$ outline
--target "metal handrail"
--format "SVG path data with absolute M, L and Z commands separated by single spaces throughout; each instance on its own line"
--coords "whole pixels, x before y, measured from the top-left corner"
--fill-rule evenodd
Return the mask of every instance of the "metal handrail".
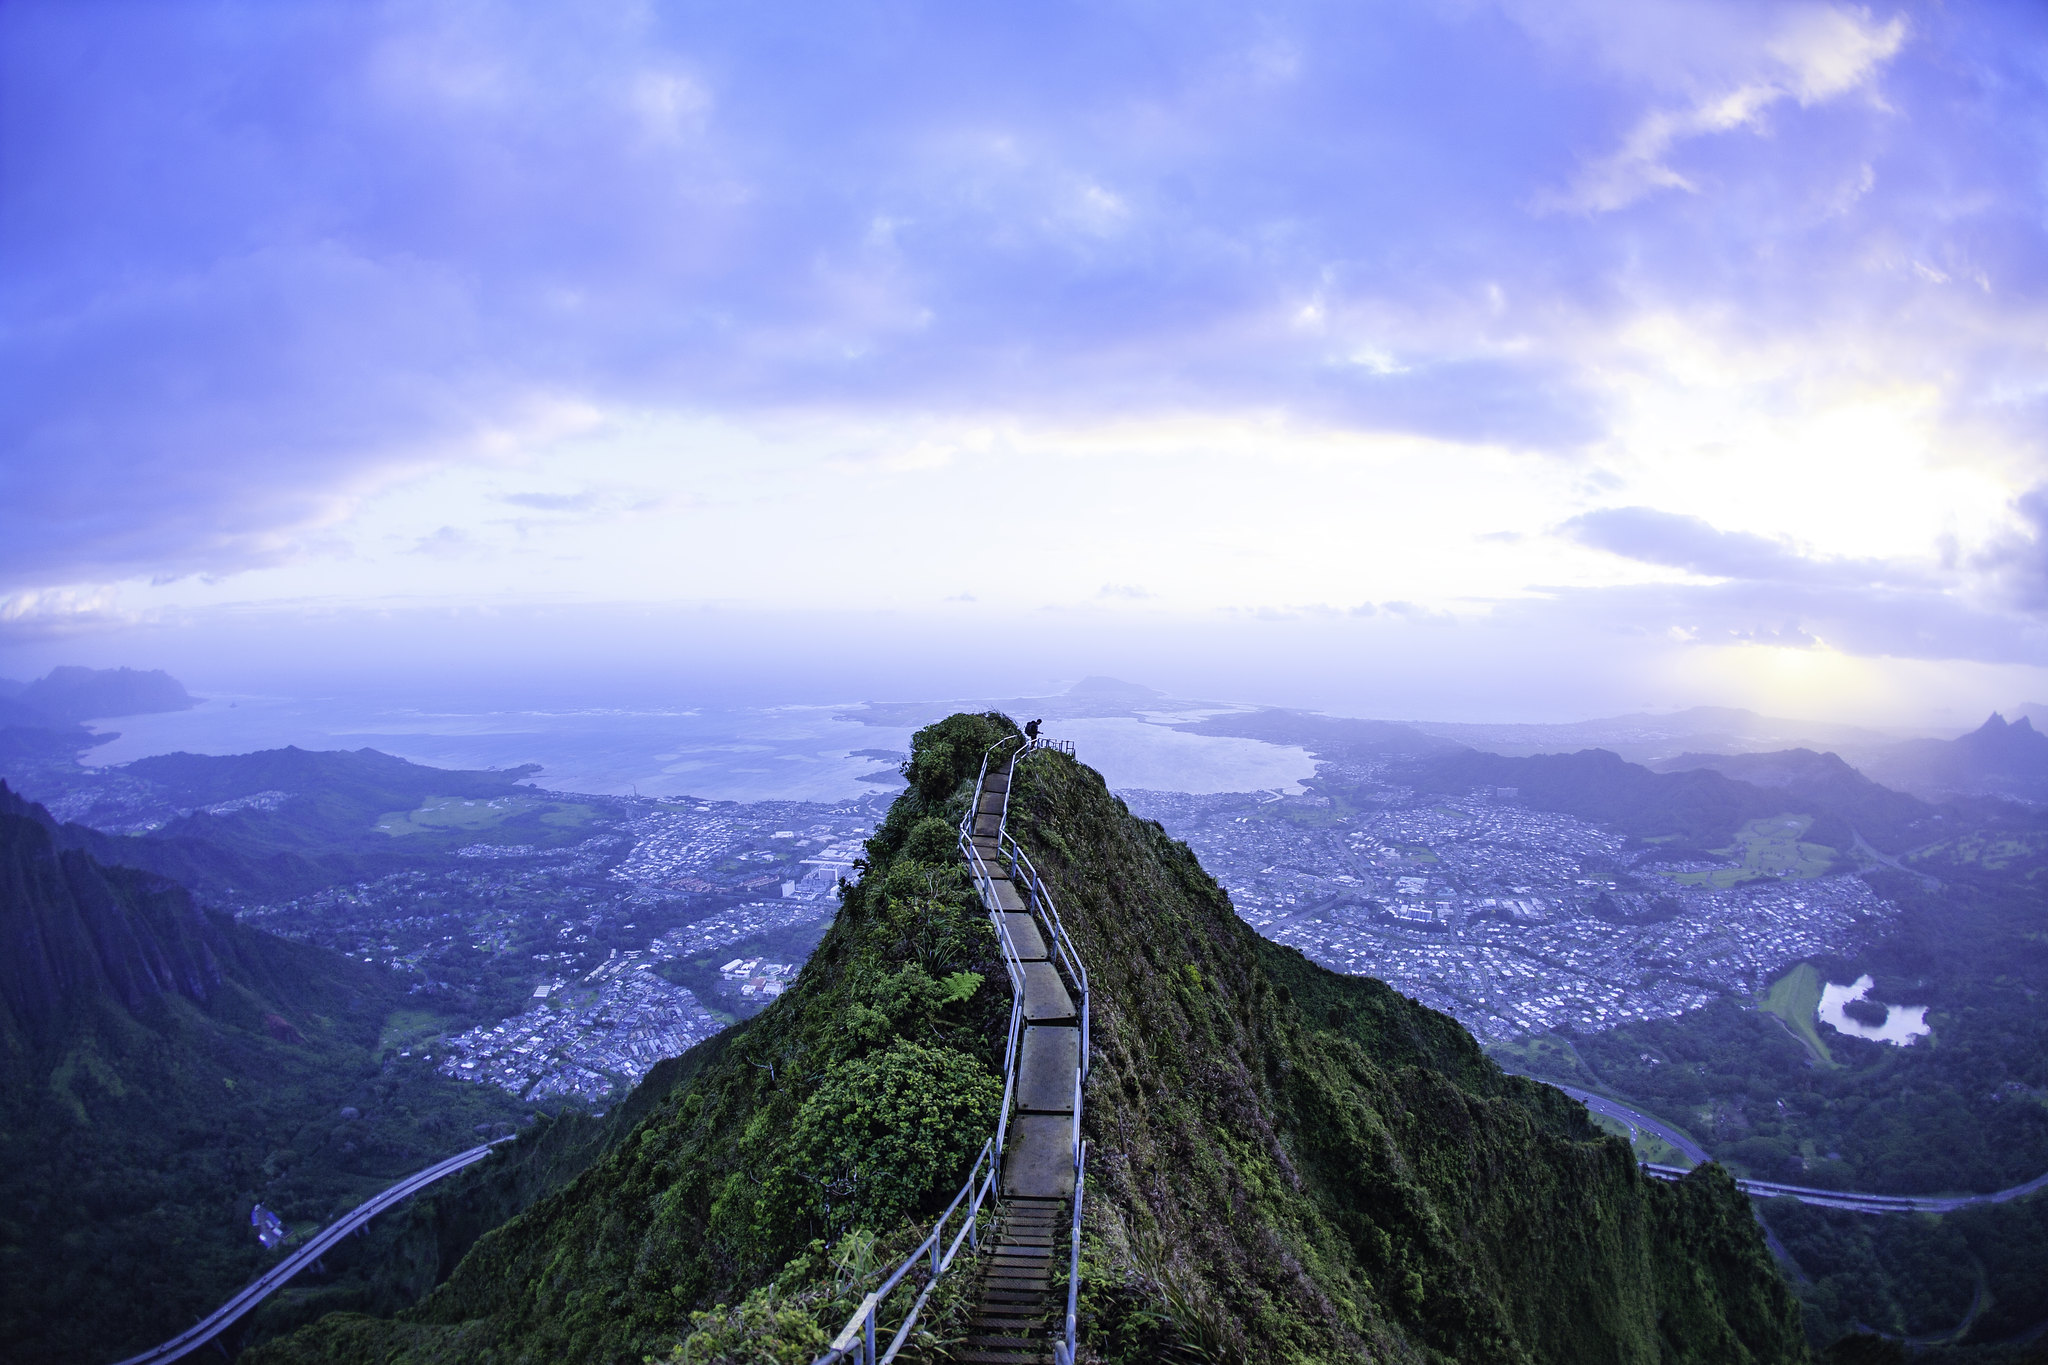
M 975 783 L 974 796 L 959 826 L 959 842 L 985 910 L 990 914 L 1013 990 L 1011 1020 L 1005 1052 L 1003 1104 L 995 1133 L 984 1145 L 964 1183 L 930 1233 L 860 1305 L 828 1349 L 814 1360 L 813 1365 L 855 1362 L 859 1365 L 886 1365 L 901 1350 L 940 1277 L 950 1268 L 963 1240 L 978 1251 L 978 1221 L 982 1206 L 994 1189 L 999 1175 L 1016 1077 L 1017 1055 L 1021 1040 L 1024 981 L 1015 944 L 1009 933 L 985 862 L 971 840 L 990 759 L 998 749 L 1022 738 L 1011 734 L 985 749 Z M 881 1306 L 920 1261 L 929 1261 L 930 1272 L 918 1295 L 884 1351 L 877 1355 L 877 1338 Z M 970 1200 L 964 1225 L 941 1255 L 945 1225 L 964 1200 Z M 1003 818 L 1007 818 L 1008 798 L 1006 787 Z
M 1020 957 L 994 890 L 994 876 L 973 837 L 990 760 L 999 749 L 1022 738 L 1011 734 L 986 748 L 976 778 L 973 798 L 958 827 L 958 842 L 980 900 L 992 920 L 1014 997 L 1004 1057 L 1004 1094 L 996 1131 L 984 1146 L 961 1189 L 928 1236 L 859 1307 L 829 1347 L 813 1364 L 887 1365 L 902 1348 L 939 1279 L 950 1267 L 963 1241 L 978 1250 L 978 1220 L 982 1206 L 998 1182 L 1015 1088 L 1025 986 Z M 1088 1145 L 1081 1137 L 1083 1087 L 1090 1063 L 1090 982 L 1044 881 L 1007 826 L 1016 760 L 1043 749 L 1073 755 L 1072 741 L 1025 740 L 1012 760 L 1012 784 L 1006 786 L 995 839 L 998 856 L 1009 861 L 1010 880 L 1025 887 L 1027 913 L 1035 913 L 1049 932 L 1055 962 L 1079 993 L 1081 1044 L 1075 1073 L 1071 1144 L 1075 1173 L 1067 1308 L 1063 1341 L 1053 1344 L 1057 1365 L 1073 1365 L 1076 1350 L 1079 1262 Z M 929 1261 L 930 1273 L 886 1349 L 877 1354 L 880 1307 L 920 1262 Z M 945 1226 L 964 1199 L 970 1201 L 964 1224 L 942 1255 Z
M 966 1181 L 928 1235 L 877 1289 L 865 1296 L 855 1314 L 814 1365 L 845 1360 L 871 1362 L 876 1365 L 892 1360 L 905 1343 L 939 1278 L 949 1269 L 964 1240 L 978 1250 L 978 1220 L 981 1206 L 993 1188 L 1000 1168 L 991 1142 L 985 1142 Z M 884 1354 L 876 1355 L 880 1306 L 918 1263 L 929 1262 L 930 1273 Z M 964 1223 L 947 1247 L 944 1236 L 946 1225 L 971 1192 L 972 1196 Z
M 1073 1365 L 1076 1351 L 1079 1269 L 1086 1158 L 1091 1144 L 1083 1142 L 1078 1146 L 1076 1159 L 1070 1259 L 1064 1341 L 1053 1346 L 1056 1365 Z
M 1057 961 L 1080 992 L 1082 1040 L 1080 1067 L 1084 1079 L 1090 1065 L 1090 983 L 1078 952 L 1072 944 L 1045 882 L 1028 856 L 1012 837 L 1004 835 L 1008 845 L 1007 854 L 1025 875 L 1021 880 L 1030 894 L 1030 904 L 1043 910 L 1042 917 L 1050 930 Z
M 1003 820 L 999 825 L 998 850 L 1010 859 L 1014 882 L 1021 881 L 1028 894 L 1027 903 L 1048 928 L 1056 961 L 1079 992 L 1080 1049 L 1075 1072 L 1070 1141 L 1074 1167 L 1074 1184 L 1067 1308 L 1063 1341 L 1054 1343 L 1055 1365 L 1074 1365 L 1076 1348 L 1080 1246 L 1085 1192 L 1085 1166 L 1089 1145 L 1081 1137 L 1084 1082 L 1090 1067 L 1090 983 L 1079 954 L 1065 928 L 1049 890 L 1029 856 L 1007 830 L 1008 797 L 1006 789 Z M 1018 759 L 1041 748 L 1072 754 L 1072 744 L 1035 739 L 1019 751 Z

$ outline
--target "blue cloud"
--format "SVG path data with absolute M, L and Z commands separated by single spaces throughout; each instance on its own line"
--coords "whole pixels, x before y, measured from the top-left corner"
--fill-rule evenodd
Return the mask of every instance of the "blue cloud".
M 1922 589 L 1933 585 L 1925 568 L 1865 559 L 1807 557 L 1786 541 L 1749 533 L 1722 531 L 1700 518 L 1643 507 L 1599 509 L 1570 519 L 1561 529 L 1581 543 L 1631 559 L 1713 577 L 1769 583 L 1861 587 L 1899 584 Z
M 1728 41 L 1587 53 L 1523 7 L 1409 2 L 1375 6 L 1088 5 L 765 8 L 15 3 L 0 10 L 0 374 L 0 587 L 83 575 L 235 569 L 281 553 L 279 536 L 364 472 L 464 438 L 542 394 L 736 413 L 833 406 L 1049 413 L 1277 409 L 1315 420 L 1572 455 L 1606 432 L 1603 390 L 1577 343 L 1645 309 L 1706 309 L 1762 345 L 1810 333 L 1885 335 L 1964 414 L 2024 445 L 2039 441 L 2024 318 L 2048 286 L 2037 160 L 2045 78 L 2026 56 L 2048 32 L 2036 7 L 1916 9 L 1905 40 L 1856 91 L 1806 97 L 1793 73 L 1753 127 L 1674 140 L 1658 152 L 1688 188 L 1643 193 L 1596 214 L 1540 211 L 1655 117 L 1756 79 L 1739 30 L 1771 7 L 1731 11 Z M 1571 5 L 1587 34 L 1609 30 L 1605 6 Z

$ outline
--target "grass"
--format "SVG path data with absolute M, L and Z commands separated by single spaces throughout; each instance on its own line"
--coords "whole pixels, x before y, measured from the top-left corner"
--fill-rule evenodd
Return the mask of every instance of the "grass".
M 537 797 L 509 796 L 492 799 L 449 797 L 434 797 L 415 810 L 388 813 L 380 817 L 374 828 L 379 832 L 396 837 L 426 833 L 456 831 L 473 832 L 494 828 L 511 819 L 535 813 L 543 825 L 555 828 L 576 828 L 588 823 L 600 814 L 594 807 L 579 803 L 564 803 Z
M 1646 1131 L 1634 1130 L 1624 1122 L 1604 1114 L 1590 1113 L 1593 1123 L 1602 1130 L 1630 1141 L 1637 1160 L 1661 1165 L 1690 1168 L 1695 1164 L 1692 1159 L 1656 1135 Z
M 1822 993 L 1822 985 L 1818 972 L 1811 964 L 1802 963 L 1771 984 L 1759 1009 L 1779 1017 L 1822 1065 L 1835 1066 L 1828 1047 L 1816 1030 L 1817 1013 Z
M 1548 1034 L 1536 1034 L 1519 1039 L 1492 1044 L 1487 1050 L 1507 1069 L 1532 1076 L 1560 1079 L 1583 1086 L 1599 1084 L 1571 1046 L 1563 1040 Z
M 378 1044 L 379 1054 L 417 1046 L 434 1038 L 455 1022 L 452 1018 L 423 1010 L 399 1009 L 388 1014 L 384 1021 Z
M 1814 878 L 1825 874 L 1834 863 L 1835 851 L 1820 844 L 1801 842 L 1801 837 L 1813 823 L 1810 816 L 1788 814 L 1750 821 L 1737 833 L 1734 848 L 1713 851 L 1722 856 L 1741 856 L 1741 866 L 1704 871 L 1663 873 L 1674 881 L 1688 885 L 1708 885 L 1721 889 L 1766 877 Z
M 2048 847 L 2048 836 L 2036 834 L 1973 833 L 1923 851 L 1914 861 L 1942 854 L 1956 864 L 1978 866 L 1989 871 L 2002 871 L 2016 861 L 2039 857 Z

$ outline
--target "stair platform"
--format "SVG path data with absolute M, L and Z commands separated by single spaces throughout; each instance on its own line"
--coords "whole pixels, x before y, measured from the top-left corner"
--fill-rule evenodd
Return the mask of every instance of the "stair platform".
M 1003 916 L 1004 926 L 1021 962 L 1046 961 L 1050 957 L 1043 935 L 1034 919 L 1028 913 L 1012 912 Z
M 1038 1024 L 1077 1021 L 1077 1014 L 1072 997 L 1050 961 L 1026 961 L 1021 964 L 1025 985 L 1024 1016 L 1025 1022 Z
M 1004 1156 L 1001 1193 L 1006 1198 L 1026 1198 L 1052 1200 L 1071 1198 L 1074 1182 L 1071 1116 L 1021 1113 L 1011 1119 Z
M 1069 1026 L 1035 1026 L 1024 1029 L 1016 1090 L 1018 1110 L 1028 1113 L 1072 1115 L 1074 1101 L 1074 1075 L 1079 1062 L 1080 1036 L 1078 1028 Z

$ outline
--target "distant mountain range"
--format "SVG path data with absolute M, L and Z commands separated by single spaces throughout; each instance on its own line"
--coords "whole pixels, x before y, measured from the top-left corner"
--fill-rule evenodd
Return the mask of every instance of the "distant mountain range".
M 1870 728 L 1765 716 L 1745 709 L 1701 706 L 1664 714 L 1641 713 L 1561 724 L 1480 724 L 1415 722 L 1413 730 L 1486 751 L 1515 757 L 1603 748 L 1632 762 L 1651 763 L 1689 753 L 1742 753 L 1801 748 L 1859 754 L 1897 744 L 1899 736 Z
M 1935 801 L 1994 796 L 2033 805 L 2048 804 L 2048 735 L 2035 727 L 2035 714 L 2048 724 L 2048 707 L 2016 707 L 2017 721 L 1995 713 L 1978 729 L 1955 739 L 1900 737 L 1871 729 L 1763 716 L 1742 709 L 1703 707 L 1662 715 L 1638 714 L 1566 724 L 1487 725 L 1359 720 L 1279 708 L 1231 712 L 1176 726 L 1197 734 L 1243 737 L 1302 746 L 1324 760 L 1341 761 L 1444 756 L 1463 749 L 1512 759 L 1602 751 L 1663 774 L 1709 770 L 1759 787 L 1796 787 L 1806 797 L 1862 810 L 1878 829 L 1903 816 L 1894 804 L 1887 817 L 1877 814 L 1883 789 Z
M 1980 728 L 1955 740 L 1923 739 L 1906 740 L 1864 757 L 1857 765 L 1876 781 L 1932 799 L 1990 795 L 2036 804 L 2048 803 L 2048 740 L 2026 715 L 2011 723 L 1995 712 Z
M 1978 729 L 1953 740 L 1922 738 L 1894 742 L 1854 756 L 1854 767 L 1839 755 L 1800 748 L 1768 753 L 1687 753 L 1648 764 L 1664 773 L 1709 768 L 1754 785 L 1776 787 L 1821 784 L 1841 795 L 1851 779 L 1936 802 L 1967 798 L 1999 797 L 2031 805 L 2048 804 L 2048 738 L 2025 716 L 2010 722 L 1996 712 Z

